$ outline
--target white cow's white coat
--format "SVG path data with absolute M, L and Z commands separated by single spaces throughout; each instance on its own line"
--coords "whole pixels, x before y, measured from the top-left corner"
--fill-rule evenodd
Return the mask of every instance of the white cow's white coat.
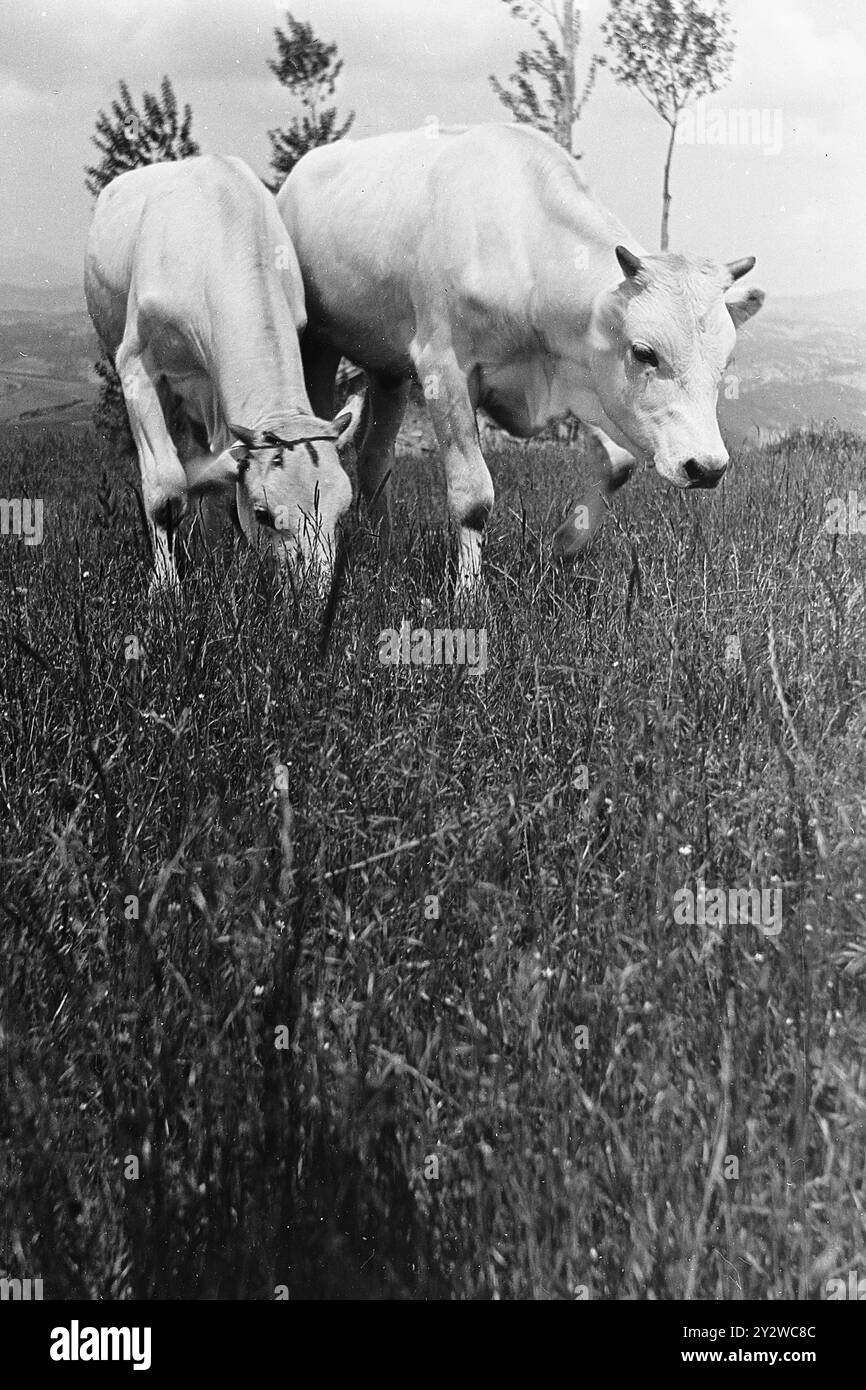
M 516 436 L 530 436 L 569 411 L 593 431 L 598 475 L 589 501 L 590 531 L 608 493 L 628 476 L 635 457 L 649 461 L 676 486 L 712 486 L 728 462 L 716 419 L 717 389 L 735 343 L 735 326 L 760 308 L 762 292 L 726 291 L 754 263 L 751 259 L 726 266 L 673 254 L 648 255 L 588 191 L 576 163 L 552 140 L 525 126 L 493 125 L 460 130 L 430 129 L 357 141 L 345 140 L 309 153 L 294 169 L 276 199 L 296 249 L 304 280 L 309 323 L 302 350 L 313 407 L 326 410 L 340 353 L 363 366 L 370 376 L 369 420 L 358 463 L 361 486 L 387 523 L 386 479 L 412 373 L 422 382 L 446 467 L 450 511 L 461 532 L 461 578 L 469 583 L 478 571 L 481 528 L 493 502 L 493 485 L 480 449 L 475 421 L 477 406 Z M 557 534 L 559 552 L 571 555 L 586 542 L 586 509 Z
M 351 502 L 351 485 L 338 460 L 337 445 L 347 441 L 339 426 L 314 418 L 305 387 L 298 337 L 305 324 L 303 285 L 295 256 L 271 195 L 240 159 L 209 156 L 145 167 L 119 176 L 100 193 L 88 241 L 85 264 L 85 290 L 91 318 L 106 349 L 116 361 L 140 462 L 145 509 L 152 527 L 157 584 L 174 582 L 173 533 L 192 496 L 235 490 L 238 519 L 246 535 L 271 547 L 282 562 L 297 555 L 317 562 L 321 574 L 330 568 L 338 519 Z M 181 460 L 166 417 L 204 428 L 211 453 Z

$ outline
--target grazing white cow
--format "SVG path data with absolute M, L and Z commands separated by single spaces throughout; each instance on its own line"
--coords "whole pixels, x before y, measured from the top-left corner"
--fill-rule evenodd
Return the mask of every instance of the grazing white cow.
M 172 543 L 189 496 L 234 491 L 238 519 L 246 536 L 271 548 L 281 562 L 313 562 L 323 583 L 331 568 L 337 522 L 351 502 L 351 484 L 337 457 L 358 423 L 352 410 L 333 423 L 314 417 L 305 388 L 298 336 L 305 323 L 304 293 L 297 261 L 271 195 L 241 159 L 207 156 L 149 166 L 120 175 L 101 191 L 86 250 L 85 289 L 90 314 L 102 342 L 116 362 L 140 463 L 144 504 L 153 533 L 156 586 L 177 582 Z M 182 462 L 176 445 L 184 428 L 212 453 Z
M 760 309 L 762 291 L 726 291 L 755 264 L 752 257 L 725 265 L 675 254 L 647 254 L 590 193 L 573 159 L 544 134 L 513 124 L 449 130 L 437 128 L 331 144 L 303 157 L 276 198 L 302 266 L 309 322 L 301 347 L 313 406 L 327 414 L 340 354 L 365 367 L 370 380 L 366 433 L 359 452 L 360 488 L 388 530 L 387 477 L 412 375 L 423 385 L 446 471 L 449 509 L 460 533 L 460 583 L 470 585 L 479 572 L 481 533 L 494 501 L 493 485 L 478 442 L 476 407 L 519 438 L 530 436 L 570 412 L 592 431 L 595 475 L 588 500 L 557 532 L 555 550 L 566 558 L 582 549 L 604 510 L 604 498 L 628 478 L 637 457 L 679 487 L 712 487 L 729 462 L 715 416 L 719 383 L 735 344 L 735 327 Z

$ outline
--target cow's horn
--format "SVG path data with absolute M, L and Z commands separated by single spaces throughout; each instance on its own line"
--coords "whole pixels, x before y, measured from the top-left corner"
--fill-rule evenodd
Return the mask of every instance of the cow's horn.
M 749 256 L 744 258 L 738 259 L 727 263 L 726 270 L 730 277 L 730 283 L 732 284 L 752 270 L 756 262 L 755 256 Z
M 257 438 L 257 432 L 241 426 L 230 424 L 229 429 L 239 442 L 243 444 L 246 448 L 251 448 L 255 446 Z
M 620 266 L 627 278 L 633 279 L 638 275 L 643 268 L 640 258 L 630 251 L 623 245 L 617 245 L 615 249 L 615 253 Z

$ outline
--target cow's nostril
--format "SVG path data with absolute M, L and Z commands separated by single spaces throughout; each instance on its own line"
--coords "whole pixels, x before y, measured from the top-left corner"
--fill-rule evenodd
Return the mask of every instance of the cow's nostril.
M 266 508 L 254 507 L 254 517 L 258 524 L 267 527 L 273 527 L 273 517 L 271 512 Z
M 723 464 L 719 467 L 709 467 L 700 463 L 695 459 L 691 458 L 686 461 L 683 467 L 687 478 L 691 486 L 702 488 L 712 488 L 718 483 L 725 473 L 727 464 Z

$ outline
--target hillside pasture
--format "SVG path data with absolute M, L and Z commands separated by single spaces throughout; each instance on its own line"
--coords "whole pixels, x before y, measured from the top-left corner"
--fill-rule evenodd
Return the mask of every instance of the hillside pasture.
M 490 460 L 498 497 L 486 551 L 488 594 L 469 615 L 451 610 L 441 484 L 429 459 L 403 460 L 396 479 L 396 545 L 383 565 L 362 517 L 353 523 L 342 592 L 327 631 L 311 594 L 281 604 L 258 557 L 232 548 L 203 555 L 191 537 L 180 599 L 148 605 L 146 544 L 131 465 L 114 466 L 91 435 L 8 430 L 0 447 L 0 493 L 45 499 L 44 543 L 0 539 L 2 1013 L 7 1087 L 1 1122 L 6 1174 L 0 1274 L 44 1278 L 45 1298 L 813 1299 L 857 1265 L 864 1238 L 866 983 L 866 535 L 830 536 L 822 529 L 827 499 L 863 487 L 866 445 L 828 427 L 737 456 L 717 493 L 686 497 L 643 475 L 616 497 L 615 513 L 574 571 L 550 561 L 551 533 L 580 489 L 572 454 L 566 446 L 503 446 Z M 379 659 L 379 633 L 407 619 L 413 627 L 486 627 L 489 668 L 386 666 Z M 675 894 L 699 885 L 781 891 L 781 929 L 675 921 Z

